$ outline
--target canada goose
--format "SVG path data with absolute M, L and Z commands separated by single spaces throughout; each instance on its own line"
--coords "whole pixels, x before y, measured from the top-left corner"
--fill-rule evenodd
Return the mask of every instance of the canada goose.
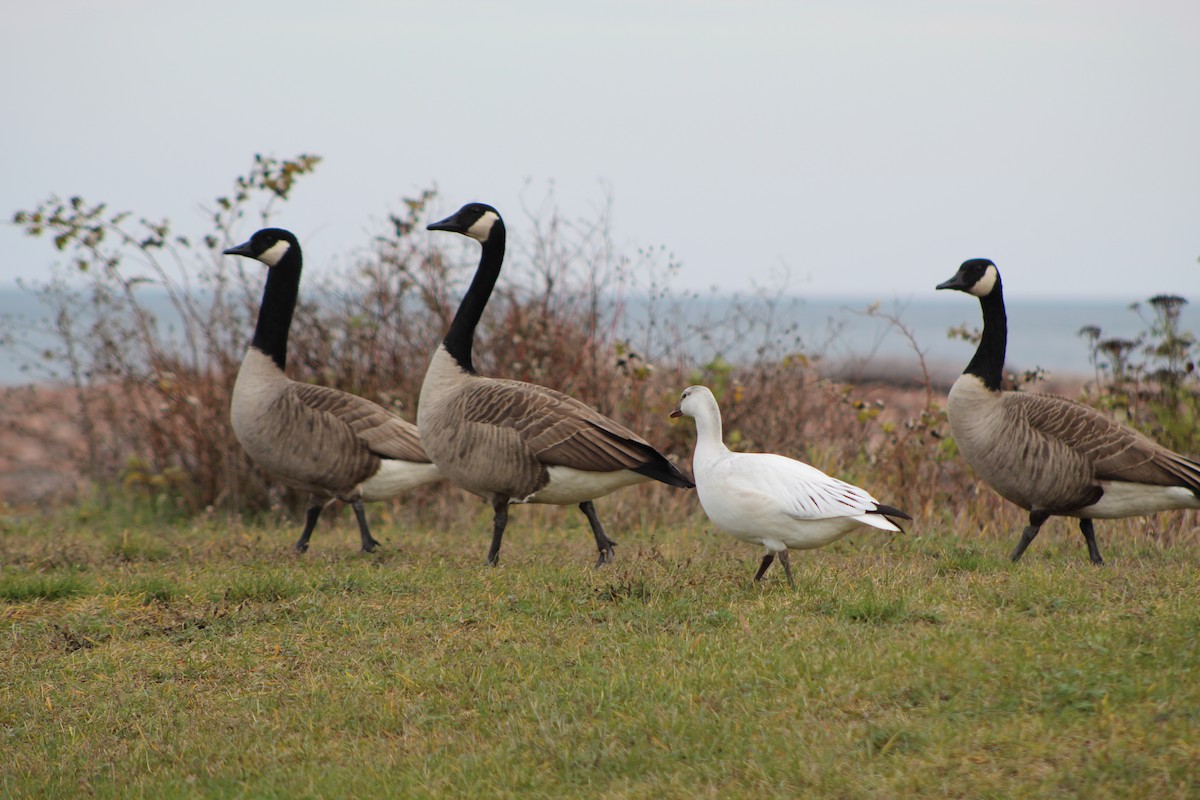
M 893 532 L 901 530 L 889 517 L 911 520 L 910 516 L 899 509 L 878 503 L 867 491 L 831 477 L 807 464 L 776 454 L 731 452 L 723 442 L 721 415 L 717 401 L 707 386 L 693 385 L 683 391 L 679 405 L 669 415 L 674 418 L 685 415 L 695 418 L 697 437 L 692 466 L 701 507 L 716 526 L 740 540 L 763 545 L 767 551 L 754 578 L 758 582 L 778 554 L 791 586 L 795 586 L 790 567 L 788 549 L 812 549 L 834 542 L 863 525 Z
M 371 401 L 336 389 L 291 381 L 285 374 L 287 343 L 298 292 L 302 265 L 301 246 L 290 231 L 269 228 L 257 231 L 246 243 L 222 252 L 256 259 L 269 267 L 260 311 L 251 343 L 239 370 L 232 395 L 231 416 L 235 436 L 252 459 L 286 486 L 310 492 L 311 500 L 302 534 L 294 546 L 297 553 L 305 552 L 322 509 L 335 498 L 351 504 L 357 516 L 363 551 L 370 552 L 379 544 L 370 534 L 362 502 L 389 499 L 414 487 L 440 479 L 441 475 L 424 452 L 416 427 Z
M 597 567 L 612 560 L 615 543 L 606 536 L 592 501 L 625 486 L 651 479 L 686 489 L 694 485 L 681 471 L 641 437 L 568 395 L 535 384 L 480 376 L 472 364 L 473 335 L 500 272 L 505 249 L 506 227 L 494 207 L 472 202 L 448 218 L 428 225 L 428 230 L 457 232 L 481 242 L 482 252 L 477 271 L 440 346 L 434 351 L 420 393 L 417 423 L 429 455 L 447 477 L 466 490 L 489 499 L 493 509 L 493 538 L 486 562 L 496 565 L 511 503 L 577 504 L 589 522 L 599 553 Z
M 1200 508 L 1200 464 L 1175 453 L 1089 407 L 1058 396 L 1000 390 L 1006 348 L 1007 326 L 1000 274 L 992 261 L 983 258 L 965 261 L 954 276 L 935 288 L 963 291 L 980 299 L 984 326 L 979 346 L 963 374 L 953 383 L 948 400 L 948 415 L 954 439 L 965 460 L 998 494 L 1029 512 L 1029 522 L 1010 558 L 1017 562 L 1050 515 L 1077 517 L 1093 564 L 1103 564 L 1094 534 L 1093 519 L 1120 518 L 1177 509 Z

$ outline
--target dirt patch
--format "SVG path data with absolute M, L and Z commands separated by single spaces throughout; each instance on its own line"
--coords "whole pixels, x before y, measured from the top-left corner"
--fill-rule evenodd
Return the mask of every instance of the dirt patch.
M 73 391 L 67 388 L 48 386 L 7 387 L 0 395 L 0 504 L 18 508 L 40 505 L 74 497 L 84 484 L 81 467 L 87 459 L 86 443 L 80 425 L 79 405 Z

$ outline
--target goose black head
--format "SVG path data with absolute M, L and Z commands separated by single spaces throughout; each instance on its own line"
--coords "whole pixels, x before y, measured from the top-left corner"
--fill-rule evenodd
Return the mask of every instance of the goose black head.
M 277 228 L 266 228 L 258 231 L 246 242 L 240 245 L 223 250 L 224 254 L 243 256 L 256 259 L 270 267 L 275 267 L 290 250 L 299 248 L 298 241 L 292 233 L 286 230 Z
M 964 262 L 953 277 L 937 285 L 936 290 L 951 289 L 961 291 L 980 298 L 990 295 L 1000 284 L 1000 279 L 998 271 L 994 263 L 988 259 L 971 259 Z
M 503 223 L 498 212 L 490 205 L 475 202 L 465 205 L 451 216 L 439 221 L 427 225 L 427 230 L 456 232 L 470 237 L 480 242 L 487 242 L 498 225 L 502 229 Z

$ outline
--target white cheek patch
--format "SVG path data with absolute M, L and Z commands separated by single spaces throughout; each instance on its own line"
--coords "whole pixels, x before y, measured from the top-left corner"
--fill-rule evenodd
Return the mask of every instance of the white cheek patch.
M 290 248 L 290 242 L 281 239 L 261 254 L 258 256 L 258 260 L 270 267 L 276 266 Z
M 995 266 L 989 264 L 983 276 L 970 288 L 969 293 L 977 297 L 981 298 L 990 294 L 994 288 L 998 274 Z
M 466 235 L 470 236 L 478 241 L 483 242 L 487 240 L 495 223 L 499 218 L 497 214 L 491 211 L 487 211 L 466 231 Z

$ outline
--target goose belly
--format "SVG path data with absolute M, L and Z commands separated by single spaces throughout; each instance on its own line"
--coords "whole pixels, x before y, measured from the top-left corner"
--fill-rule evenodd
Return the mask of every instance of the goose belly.
M 354 492 L 354 476 L 339 472 L 339 464 L 321 457 L 319 453 L 308 451 L 300 447 L 289 447 L 267 437 L 258 435 L 259 431 L 255 429 L 245 435 L 238 436 L 240 444 L 254 462 L 279 482 L 291 488 L 327 497 L 348 495 Z
M 372 476 L 358 485 L 356 489 L 365 501 L 386 500 L 424 484 L 440 479 L 442 474 L 434 464 L 385 459 L 381 462 L 380 467 Z
M 1145 515 L 1164 511 L 1200 508 L 1200 498 L 1184 487 L 1172 486 L 1159 486 L 1117 481 L 1100 481 L 1104 494 L 1098 502 L 1077 511 L 1074 515 L 1082 518 L 1106 519 Z
M 549 478 L 545 486 L 519 502 L 563 505 L 576 504 L 604 496 L 620 488 L 649 480 L 647 477 L 630 470 L 620 470 L 609 472 L 590 472 L 564 466 L 550 466 L 546 468 Z
M 284 401 L 290 383 L 267 356 L 252 347 L 248 351 L 235 383 L 231 401 L 231 425 L 239 443 L 252 460 L 279 482 L 289 487 L 325 497 L 344 495 L 353 491 L 355 482 L 361 477 L 365 465 L 348 471 L 346 461 L 336 448 L 323 449 L 321 434 L 295 418 L 294 409 Z
M 825 546 L 844 537 L 857 529 L 869 527 L 850 517 L 815 520 L 793 520 L 793 528 L 785 534 L 779 537 L 781 542 L 791 549 L 812 549 Z
M 1023 437 L 1029 435 L 1029 428 L 1007 418 L 996 394 L 991 392 L 973 375 L 962 375 L 952 386 L 947 405 L 947 412 L 953 437 L 960 454 L 978 476 L 1000 496 L 1026 510 L 1035 507 L 1069 507 L 1085 496 L 1092 484 L 1091 474 L 1083 468 L 1079 458 L 1067 465 L 1049 457 L 1045 451 L 1031 458 Z
M 515 430 L 493 426 L 477 426 L 473 429 L 442 422 L 440 418 L 434 417 L 432 422 L 419 427 L 425 452 L 437 467 L 442 475 L 464 490 L 485 498 L 500 495 L 516 499 L 527 497 L 538 492 L 546 482 L 545 470 L 520 442 Z
M 272 416 L 270 403 L 246 402 L 245 393 L 240 399 L 238 390 L 245 384 L 239 376 L 231 411 L 231 423 L 236 438 L 248 456 L 260 467 L 281 483 L 295 489 L 327 495 L 329 489 L 325 467 L 302 446 L 308 440 L 294 441 L 295 432 L 279 424 L 279 420 Z
M 697 489 L 702 508 L 715 526 L 740 540 L 761 545 L 776 553 L 786 549 L 813 549 L 829 544 L 843 537 L 863 524 L 852 517 L 833 517 L 821 519 L 798 520 L 768 503 L 761 502 L 762 498 L 739 498 L 726 491 L 714 491 L 703 482 L 699 482 Z
M 288 467 L 300 459 L 295 452 L 296 441 L 289 438 L 295 436 L 289 419 L 282 417 L 281 402 L 290 382 L 269 358 L 252 346 L 247 352 L 236 378 L 231 399 L 230 414 L 231 426 L 238 441 L 253 460 L 272 473 L 287 475 L 293 471 Z

